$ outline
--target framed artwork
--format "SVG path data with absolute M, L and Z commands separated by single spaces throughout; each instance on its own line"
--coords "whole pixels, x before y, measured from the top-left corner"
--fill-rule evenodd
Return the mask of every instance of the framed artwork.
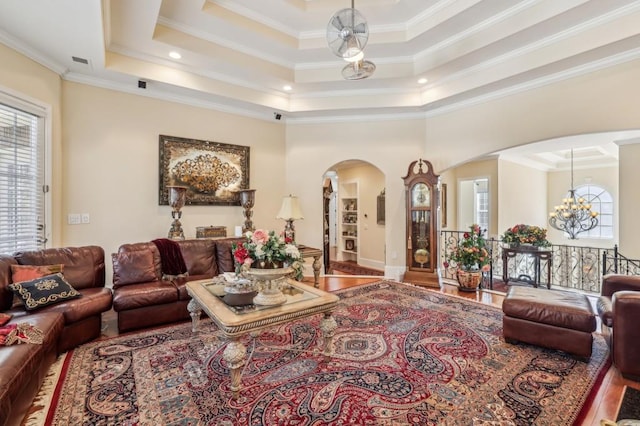
M 442 199 L 441 206 L 441 224 L 442 228 L 446 228 L 447 226 L 447 184 L 442 182 L 441 187 L 441 195 Z
M 355 247 L 355 241 L 349 239 L 345 241 L 345 249 L 351 251 L 353 251 Z
M 169 205 L 167 186 L 176 185 L 187 186 L 186 205 L 227 205 L 240 206 L 240 201 L 237 191 L 249 188 L 250 147 L 246 146 L 234 145 L 216 142 L 159 135 L 159 205 Z

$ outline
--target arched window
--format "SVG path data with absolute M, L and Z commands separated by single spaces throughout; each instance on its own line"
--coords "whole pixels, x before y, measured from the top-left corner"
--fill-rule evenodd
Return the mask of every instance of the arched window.
M 598 225 L 592 230 L 582 233 L 581 237 L 587 238 L 610 239 L 614 239 L 613 224 L 613 199 L 610 193 L 603 188 L 599 186 L 591 184 L 586 184 L 575 188 L 576 197 L 581 197 L 585 199 L 587 203 L 591 204 L 592 211 L 598 212 Z

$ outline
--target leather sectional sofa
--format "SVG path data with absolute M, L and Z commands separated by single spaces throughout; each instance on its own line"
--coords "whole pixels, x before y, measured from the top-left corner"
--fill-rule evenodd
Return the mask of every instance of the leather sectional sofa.
M 112 255 L 113 267 L 113 308 L 117 315 L 119 332 L 160 325 L 190 319 L 187 308 L 190 298 L 186 291 L 185 284 L 189 281 L 213 277 L 223 272 L 229 272 L 235 270 L 232 254 L 232 243 L 245 241 L 241 238 L 223 238 L 221 239 L 197 239 L 177 241 L 183 259 L 187 270 L 187 274 L 167 275 L 157 245 L 153 242 L 147 242 L 124 244 Z
M 597 303 L 598 313 L 602 320 L 601 330 L 609 346 L 612 361 L 623 377 L 636 381 L 640 381 L 640 328 L 637 324 L 640 320 L 640 276 L 611 274 L 603 278 L 601 295 Z
M 59 354 L 100 336 L 102 327 L 101 314 L 112 307 L 112 291 L 105 287 L 105 269 L 103 249 L 97 246 L 79 247 L 55 248 L 17 253 L 13 255 L 0 255 L 0 312 L 12 315 L 9 324 L 29 323 L 43 332 L 43 344 L 18 344 L 10 346 L 0 346 L 0 425 L 13 424 L 18 423 L 30 406 L 41 385 L 48 370 Z M 13 275 L 11 265 L 51 265 L 59 264 L 64 265 L 63 274 L 65 280 L 80 293 L 80 297 L 71 299 L 30 311 L 25 310 L 21 302 L 16 302 L 10 287 Z

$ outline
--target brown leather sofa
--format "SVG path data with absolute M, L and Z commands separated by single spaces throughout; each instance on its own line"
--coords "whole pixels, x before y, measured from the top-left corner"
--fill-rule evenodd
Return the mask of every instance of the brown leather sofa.
M 30 323 L 44 332 L 44 344 L 21 344 L 9 346 L 0 346 L 0 425 L 17 423 L 22 418 L 32 402 L 49 368 L 59 354 L 99 336 L 101 332 L 101 314 L 111 308 L 112 300 L 111 290 L 105 287 L 105 269 L 103 249 L 97 246 L 55 248 L 17 253 L 13 255 L 0 255 L 0 311 L 14 315 L 9 323 Z M 63 276 L 72 286 L 81 293 L 81 297 L 64 301 L 32 311 L 26 311 L 20 301 L 14 304 L 14 294 L 8 287 L 12 282 L 11 265 L 26 265 L 41 265 L 64 264 Z
M 640 328 L 638 324 L 640 320 L 640 276 L 610 274 L 603 278 L 601 295 L 597 303 L 597 311 L 602 320 L 601 330 L 609 345 L 612 361 L 624 377 L 636 381 L 640 381 Z
M 117 314 L 119 332 L 160 325 L 190 319 L 187 308 L 190 298 L 187 294 L 185 284 L 189 281 L 213 277 L 223 272 L 234 271 L 234 264 L 231 250 L 233 242 L 242 242 L 243 238 L 224 238 L 222 239 L 197 239 L 177 241 L 187 269 L 187 276 L 166 276 L 163 272 L 163 267 L 160 252 L 154 242 L 147 242 L 124 244 L 112 255 L 113 267 L 113 308 Z

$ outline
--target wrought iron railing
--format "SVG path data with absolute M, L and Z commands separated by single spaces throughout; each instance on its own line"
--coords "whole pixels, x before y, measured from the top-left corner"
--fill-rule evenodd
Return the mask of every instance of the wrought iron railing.
M 619 253 L 617 244 L 613 249 L 604 252 L 602 258 L 602 267 L 604 274 L 608 274 L 612 273 L 630 275 L 640 275 L 640 260 L 629 259 Z
M 613 249 L 564 245 L 553 245 L 544 249 L 553 252 L 550 260 L 541 260 L 539 267 L 539 281 L 543 283 L 550 282 L 551 286 L 600 294 L 602 278 L 605 274 L 614 273 L 633 275 L 640 275 L 640 260 L 629 259 L 621 255 L 615 245 Z M 455 268 L 445 268 L 441 265 L 446 259 L 452 247 L 456 246 L 465 231 L 440 231 L 440 262 L 441 274 L 444 279 L 455 281 Z M 494 238 L 489 238 L 487 242 L 491 258 L 490 269 L 485 278 L 490 286 L 493 282 L 503 279 L 503 264 L 502 251 L 503 243 Z M 525 253 L 517 256 L 508 263 L 507 277 L 521 277 L 525 280 L 532 278 L 535 274 L 535 258 Z M 552 266 L 548 269 L 548 261 Z

